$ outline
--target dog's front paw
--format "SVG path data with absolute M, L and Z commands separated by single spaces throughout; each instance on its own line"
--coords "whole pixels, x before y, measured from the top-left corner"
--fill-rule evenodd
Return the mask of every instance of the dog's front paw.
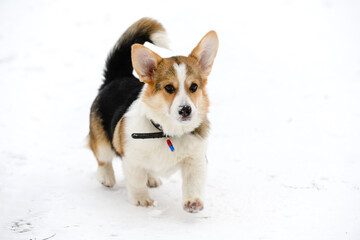
M 145 199 L 141 199 L 135 200 L 135 205 L 137 206 L 150 207 L 154 205 L 154 200 L 153 200 L 150 198 L 143 198 Z
M 184 210 L 190 213 L 196 213 L 202 210 L 203 210 L 204 206 L 201 200 L 197 198 L 196 199 L 184 201 L 184 205 L 183 206 Z

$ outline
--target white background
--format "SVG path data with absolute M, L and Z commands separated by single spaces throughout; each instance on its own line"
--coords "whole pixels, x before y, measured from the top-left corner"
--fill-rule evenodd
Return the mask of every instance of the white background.
M 360 2 L 335 0 L 304 1 L 281 0 L 277 1 L 123 1 L 41 1 L 1 0 L 0 5 L 0 239 L 235 239 L 347 239 L 360 240 Z M 205 210 L 199 214 L 187 214 L 181 208 L 181 180 L 179 174 L 164 180 L 164 185 L 149 192 L 158 204 L 152 208 L 138 208 L 128 202 L 119 158 L 115 162 L 117 184 L 112 190 L 104 187 L 96 181 L 96 162 L 90 151 L 83 146 L 88 130 L 89 108 L 101 83 L 104 62 L 109 51 L 123 31 L 132 23 L 144 16 L 152 17 L 163 23 L 171 40 L 171 48 L 175 55 L 188 55 L 204 34 L 213 29 L 217 31 L 220 41 L 220 47 L 208 85 L 211 103 L 212 132 L 209 141 L 209 169 Z

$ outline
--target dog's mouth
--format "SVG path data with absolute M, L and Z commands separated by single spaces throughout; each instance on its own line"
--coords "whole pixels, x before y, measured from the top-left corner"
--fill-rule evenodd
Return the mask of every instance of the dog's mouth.
M 186 116 L 188 117 L 180 117 L 178 120 L 179 122 L 185 125 L 189 124 L 191 122 L 192 118 L 191 116 Z

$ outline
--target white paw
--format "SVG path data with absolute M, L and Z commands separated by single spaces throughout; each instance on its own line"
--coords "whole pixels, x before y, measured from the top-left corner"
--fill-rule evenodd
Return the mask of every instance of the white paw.
M 135 200 L 135 205 L 137 206 L 150 207 L 154 205 L 154 200 L 153 200 L 149 197 L 147 198 L 146 198 Z
M 111 164 L 106 164 L 102 166 L 98 166 L 97 174 L 97 178 L 101 184 L 102 183 L 104 186 L 108 187 L 112 187 L 114 186 L 116 182 L 114 172 Z
M 196 198 L 195 199 L 189 200 L 185 200 L 183 204 L 183 207 L 186 212 L 192 213 L 196 213 L 203 210 L 204 206 L 202 201 L 200 199 Z
M 161 184 L 162 186 L 162 182 L 160 178 L 154 178 L 149 176 L 148 178 L 147 185 L 150 188 L 155 188 L 160 186 Z

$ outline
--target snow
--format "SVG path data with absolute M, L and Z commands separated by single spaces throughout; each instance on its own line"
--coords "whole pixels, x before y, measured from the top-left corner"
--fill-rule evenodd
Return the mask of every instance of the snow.
M 282 0 L 276 1 L 144 1 L 44 1 L 1 0 L 0 8 L 0 239 L 185 239 L 344 239 L 357 240 L 360 236 L 360 2 L 335 0 L 303 1 Z M 181 209 L 181 180 L 179 173 L 163 181 L 164 185 L 149 192 L 158 204 L 150 209 L 132 206 L 128 201 L 119 159 L 115 161 L 117 184 L 111 190 L 101 186 L 96 179 L 96 161 L 84 143 L 88 130 L 89 109 L 102 79 L 102 71 L 107 54 L 120 35 L 130 24 L 144 16 L 154 17 L 164 24 L 171 40 L 170 49 L 176 54 L 186 55 L 193 49 L 204 34 L 213 29 L 217 31 L 220 41 L 220 47 L 208 85 L 211 101 L 212 132 L 209 141 L 209 170 L 204 212 L 190 215 Z

